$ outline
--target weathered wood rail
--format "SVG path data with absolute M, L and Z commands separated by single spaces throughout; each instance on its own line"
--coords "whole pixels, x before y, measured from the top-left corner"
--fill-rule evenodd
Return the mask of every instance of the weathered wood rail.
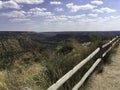
M 57 90 L 58 89 L 71 77 L 79 70 L 89 61 L 99 53 L 99 57 L 98 58 L 90 68 L 83 76 L 79 82 L 71 89 L 74 90 L 78 90 L 89 76 L 98 65 L 101 61 L 103 57 L 105 57 L 108 52 L 117 44 L 120 39 L 119 35 L 118 37 L 117 35 L 116 37 L 112 39 L 112 40 L 107 43 L 103 45 L 102 45 L 95 50 L 87 57 L 78 64 L 72 69 L 69 71 L 55 83 L 48 88 L 47 90 Z

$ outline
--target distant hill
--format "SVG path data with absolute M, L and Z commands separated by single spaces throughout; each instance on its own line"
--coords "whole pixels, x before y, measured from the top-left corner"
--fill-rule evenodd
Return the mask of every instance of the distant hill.
M 93 34 L 106 35 L 116 35 L 120 34 L 120 31 L 84 31 L 86 32 L 80 31 L 72 31 L 68 32 L 44 32 L 41 34 L 52 36 L 53 35 L 62 34 L 75 35 L 86 35 Z
M 12 38 L 25 37 L 30 38 L 32 40 L 43 43 L 56 43 L 67 40 L 71 38 L 73 38 L 79 41 L 80 42 L 88 42 L 89 40 L 90 35 L 96 34 L 95 35 L 109 36 L 113 36 L 120 35 L 120 31 L 97 31 L 99 32 L 95 31 L 83 32 L 84 31 L 80 32 L 76 31 L 72 32 L 43 32 L 39 33 L 35 32 L 25 32 L 15 31 L 11 32 L 7 31 L 1 31 L 0 34 L 0 38 Z
M 80 42 L 88 42 L 89 40 L 90 35 L 94 35 L 92 34 L 103 36 L 112 36 L 113 37 L 117 35 L 120 35 L 120 31 L 97 31 L 99 32 L 95 31 L 83 32 L 74 31 L 72 32 L 43 32 L 42 34 L 49 36 L 50 36 L 49 41 L 56 41 L 57 42 L 71 38 L 73 38 L 79 41 Z

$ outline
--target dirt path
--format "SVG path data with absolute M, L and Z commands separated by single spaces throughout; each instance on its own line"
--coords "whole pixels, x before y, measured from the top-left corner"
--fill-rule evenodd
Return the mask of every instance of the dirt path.
M 104 66 L 104 70 L 101 74 L 93 73 L 93 75 L 91 75 L 90 79 L 88 81 L 87 88 L 84 90 L 120 90 L 120 44 L 119 47 L 117 49 L 116 53 L 111 55 L 111 57 L 110 57 L 112 62 L 110 63 L 112 64 L 106 65 Z

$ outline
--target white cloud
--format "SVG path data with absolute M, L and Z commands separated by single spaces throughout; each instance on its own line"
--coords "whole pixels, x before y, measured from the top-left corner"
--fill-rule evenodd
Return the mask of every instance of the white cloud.
M 1 13 L 1 16 L 4 16 L 10 18 L 22 18 L 26 17 L 25 14 L 27 12 L 20 10 L 22 11 L 13 11 L 6 13 Z
M 15 19 L 10 19 L 11 22 L 25 22 L 32 21 L 30 19 L 26 18 L 13 18 Z
M 98 5 L 102 5 L 103 3 L 103 1 L 102 1 L 94 0 L 96 1 L 91 1 L 92 4 Z
M 60 22 L 64 22 L 68 20 L 66 17 L 62 16 L 49 16 L 51 17 L 47 17 L 49 18 L 45 20 L 48 22 L 54 22 L 52 23 Z
M 97 8 L 97 6 L 89 4 L 83 5 L 74 5 L 73 3 L 70 3 L 66 4 L 67 7 L 71 9 L 72 12 L 76 12 L 80 10 L 87 10 L 94 9 L 96 6 Z
M 59 1 L 51 1 L 50 4 L 58 5 L 63 4 Z
M 0 8 L 2 8 L 2 1 L 0 1 Z
M 47 21 L 40 25 L 38 29 L 42 28 L 41 29 L 41 30 L 50 31 L 60 31 L 58 30 L 62 31 L 60 30 L 67 31 L 75 31 L 73 30 L 78 31 L 96 31 L 111 30 L 120 29 L 119 24 L 120 26 L 120 16 L 111 16 L 107 17 L 103 17 L 91 18 L 87 17 L 79 19 L 76 20 L 78 21 L 71 21 L 70 19 L 66 20 L 62 19 L 61 22 L 59 19 L 57 22 L 53 23 L 54 22 L 48 23 L 47 22 Z M 100 27 L 101 28 L 96 28 L 96 27 Z
M 95 17 L 99 16 L 97 15 L 99 14 L 94 14 L 90 13 L 89 15 L 88 13 L 88 16 Z
M 27 12 L 28 16 L 47 16 L 54 15 L 50 12 L 45 11 L 48 9 L 44 8 L 36 8 L 38 7 L 34 8 L 31 9 Z
M 86 16 L 85 14 L 83 14 L 79 15 L 69 16 L 64 16 L 69 19 L 75 19 L 73 20 L 80 19 Z
M 16 9 L 20 9 L 20 7 L 16 2 L 12 1 L 0 1 L 0 8 L 11 8 Z
M 74 21 L 78 20 L 86 16 L 85 14 L 80 14 L 82 15 L 76 15 L 72 16 L 68 15 L 61 15 L 57 16 L 53 15 L 54 16 L 48 16 L 46 20 L 44 20 L 48 23 L 49 22 L 50 24 L 50 22 L 54 23 L 58 22 L 57 23 L 69 22 L 73 20 Z
M 9 21 L 12 21 L 13 20 L 13 21 L 23 21 L 24 20 L 25 21 L 26 20 L 27 22 L 28 18 L 32 18 L 32 17 L 38 17 L 38 16 L 42 16 L 42 17 L 45 16 L 45 17 L 54 15 L 51 12 L 47 12 L 47 9 L 46 8 L 37 8 L 37 7 L 36 8 L 33 8 L 27 11 L 19 10 L 19 11 L 10 11 L 10 12 L 2 13 L 0 14 L 0 16 L 4 16 L 4 17 L 7 17 L 11 19 L 12 18 L 12 20 Z M 13 19 L 14 19 L 14 20 Z
M 35 7 L 37 8 L 33 8 L 28 11 L 35 12 L 42 12 L 48 10 L 45 8 L 41 8 Z
M 95 9 L 94 8 L 93 12 L 102 13 L 106 13 L 104 12 L 108 13 L 117 12 L 115 11 L 117 10 L 106 7 L 103 7 L 105 8 Z
M 114 9 L 110 9 L 112 8 L 104 7 L 106 8 L 101 8 L 101 10 L 108 13 L 115 12 L 117 11 Z
M 44 0 L 11 0 L 14 1 L 18 3 L 31 4 L 40 4 L 44 2 Z
M 64 11 L 64 9 L 62 8 L 55 8 L 56 11 Z
M 100 9 L 95 9 L 91 11 L 93 12 L 100 13 L 104 13 L 104 11 Z

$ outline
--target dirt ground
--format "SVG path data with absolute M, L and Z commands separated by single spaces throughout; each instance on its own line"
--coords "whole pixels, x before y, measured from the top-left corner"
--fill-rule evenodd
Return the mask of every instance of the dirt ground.
M 116 52 L 111 54 L 110 56 L 111 60 L 111 63 L 110 64 L 106 64 L 104 67 L 103 72 L 99 74 L 97 73 L 93 73 L 89 79 L 87 83 L 87 86 L 85 87 L 88 87 L 83 89 L 86 90 L 120 90 L 120 45 L 116 48 Z

